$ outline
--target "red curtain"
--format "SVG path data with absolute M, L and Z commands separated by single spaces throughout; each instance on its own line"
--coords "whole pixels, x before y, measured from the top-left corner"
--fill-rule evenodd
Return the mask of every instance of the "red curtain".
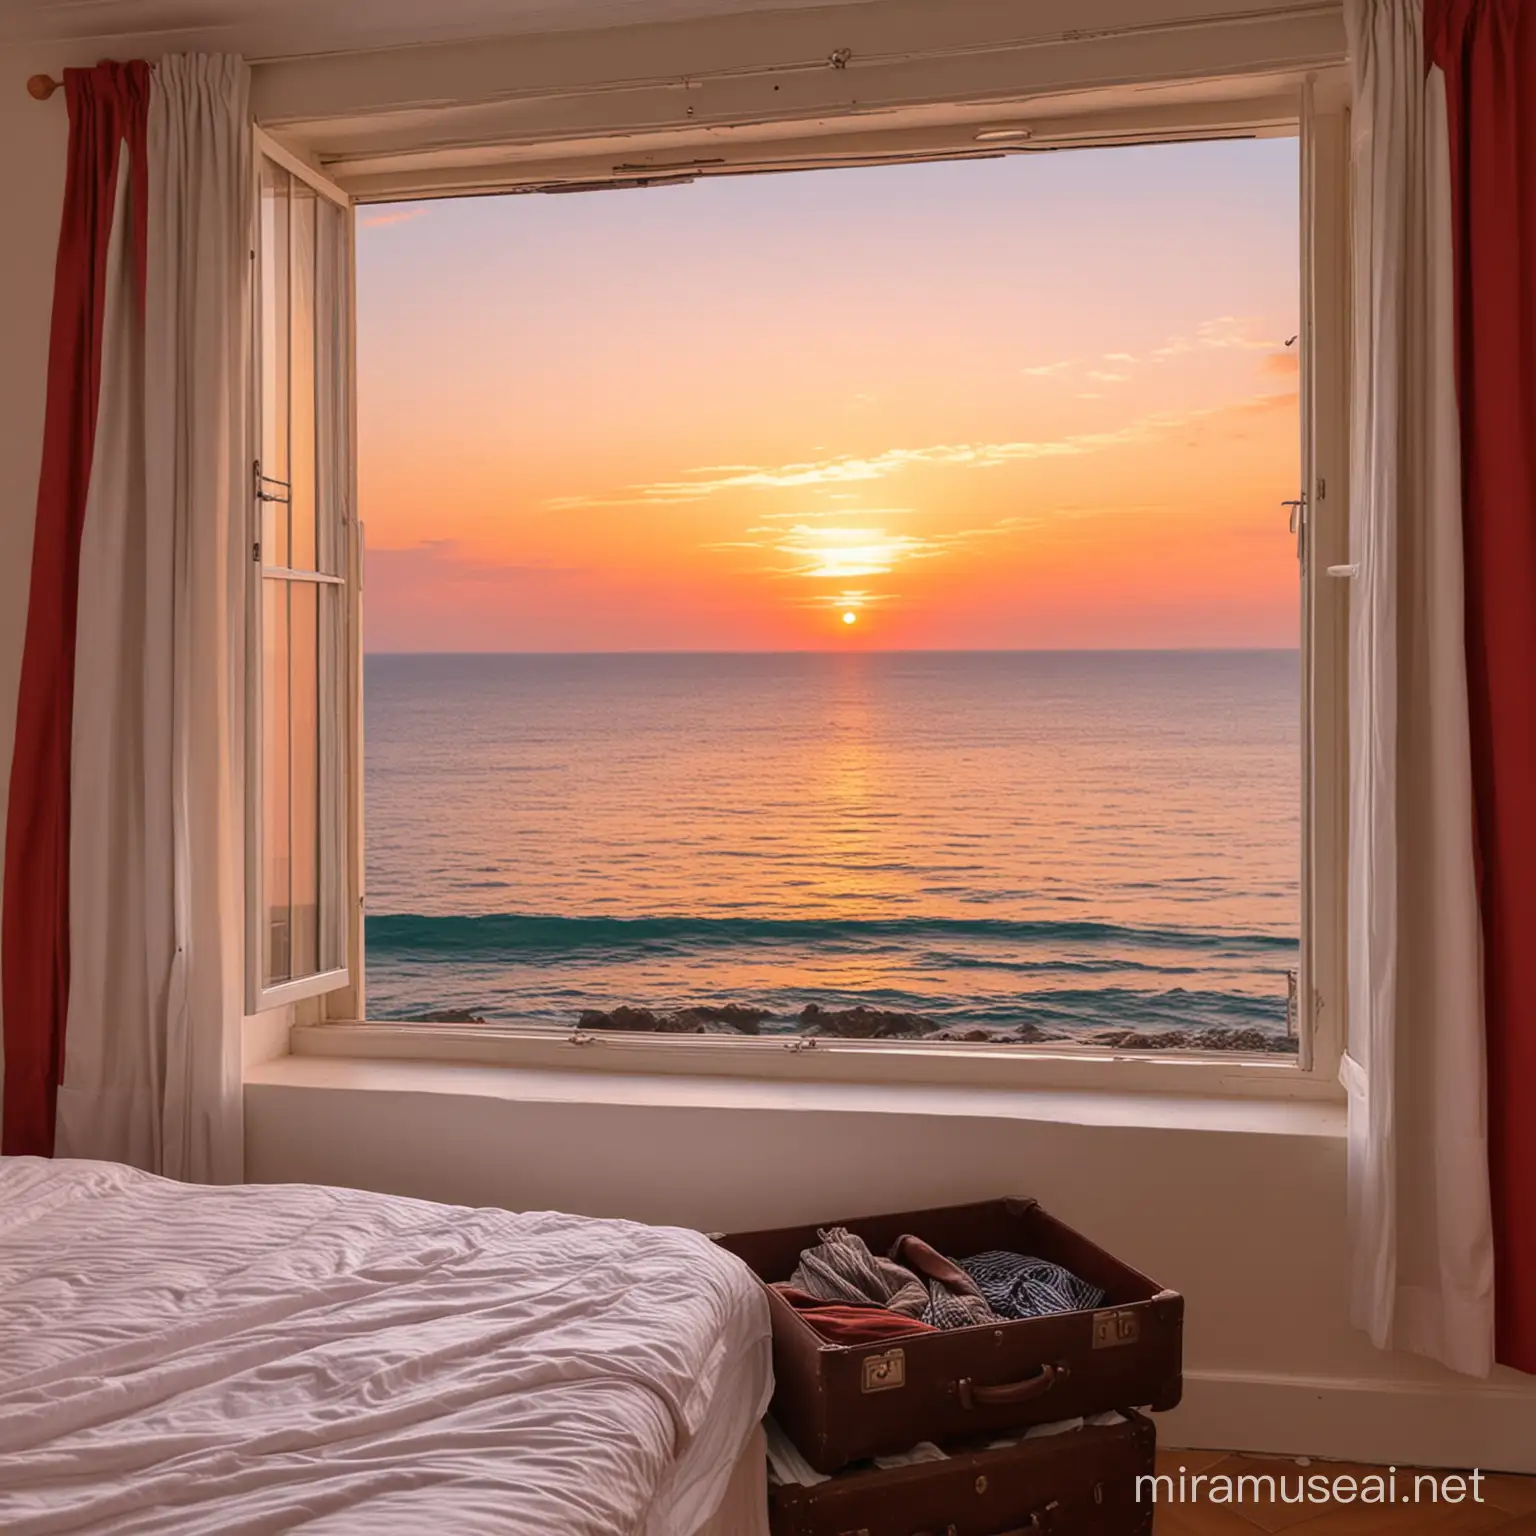
M 101 346 L 107 257 L 124 146 L 134 170 L 130 183 L 133 248 L 138 262 L 141 300 L 147 209 L 143 171 L 149 90 L 149 66 L 139 61 L 64 72 L 71 133 L 52 313 L 43 449 L 6 828 L 0 956 L 4 1030 L 3 1153 L 51 1155 L 57 1087 L 62 1077 L 69 982 L 69 915 L 70 763 L 80 543 L 92 465 L 101 379 Z
M 1427 0 L 1426 33 L 1431 60 L 1444 71 L 1447 89 L 1455 229 L 1458 390 L 1462 436 L 1469 684 L 1485 964 L 1491 1188 L 1495 1234 L 1498 1359 L 1536 1373 L 1536 5 L 1527 0 Z

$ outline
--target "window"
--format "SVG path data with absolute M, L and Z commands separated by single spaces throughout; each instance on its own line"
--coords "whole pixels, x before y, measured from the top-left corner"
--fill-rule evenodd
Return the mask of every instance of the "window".
M 372 205 L 359 214 L 362 497 L 373 531 L 365 660 L 350 388 L 352 225 L 345 197 L 264 136 L 257 351 L 261 364 L 251 602 L 249 1003 L 259 1008 L 322 994 L 308 1048 L 562 1064 L 599 1042 L 598 1061 L 663 1069 L 1041 1084 L 1125 1083 L 1279 1093 L 1330 1091 L 1342 1039 L 1347 565 L 1347 114 L 1337 72 L 1321 115 L 1274 92 L 1203 107 L 1193 86 L 1187 132 L 1164 109 L 1063 123 L 1057 153 L 976 164 L 972 125 L 950 125 L 925 162 L 907 138 L 882 157 L 800 139 L 775 176 L 731 175 L 733 148 L 677 174 L 562 183 L 560 150 L 527 171 L 496 157 L 464 177 L 338 154 L 350 183 L 383 194 L 524 193 Z M 1001 180 L 966 213 L 965 175 L 1028 171 L 1086 185 L 1115 156 L 1130 168 L 1116 197 L 1043 204 Z M 803 187 L 826 215 L 852 211 L 881 177 L 888 219 L 865 220 L 862 254 L 787 206 Z M 1055 263 L 997 271 L 1007 213 Z M 1183 239 L 1183 299 L 1136 321 L 1134 297 L 1177 267 Z M 1065 624 L 1063 599 L 1086 574 L 1100 607 Z M 1223 173 L 1168 180 L 1167 166 L 1229 155 Z M 951 632 L 922 629 L 949 580 Z M 945 477 L 970 489 L 941 509 L 933 489 Z M 367 1009 L 362 904 L 367 799 Z M 1196 504 L 1221 483 L 1232 515 Z
M 1339 471 L 1326 521 L 1310 488 L 1340 456 L 1339 436 L 1303 447 L 1303 425 L 1337 406 L 1338 272 L 1312 273 L 1312 246 L 1340 232 L 1314 219 L 1318 141 L 1292 138 L 1083 150 L 1026 160 L 828 170 L 570 198 L 509 198 L 380 207 L 362 217 L 363 475 L 374 539 L 366 668 L 370 1017 L 722 1039 L 1116 1052 L 1220 1049 L 1311 1065 L 1320 1004 L 1342 1011 L 1336 955 L 1341 595 L 1319 583 L 1342 524 Z M 1342 141 L 1330 129 L 1325 192 L 1334 193 Z M 1332 286 L 1319 346 L 1313 278 Z M 1288 536 L 1287 501 L 1316 550 Z
M 255 252 L 257 390 L 252 505 L 248 737 L 248 1006 L 251 1012 L 348 985 L 351 906 L 347 850 L 352 636 L 351 395 L 350 322 L 351 214 L 345 198 L 273 152 L 260 155 L 259 229 Z

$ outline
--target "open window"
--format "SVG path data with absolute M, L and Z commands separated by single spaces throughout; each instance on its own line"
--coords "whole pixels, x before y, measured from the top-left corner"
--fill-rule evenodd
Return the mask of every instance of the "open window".
M 247 1008 L 253 1012 L 348 987 L 352 982 L 353 888 L 349 807 L 357 739 L 353 729 L 357 530 L 353 512 L 351 295 L 353 255 L 350 199 L 265 138 L 258 143 L 258 227 L 254 243 L 255 373 L 251 507 L 247 736 Z
M 1096 355 L 1020 357 L 1018 366 L 1042 388 L 1068 389 L 1084 401 L 1124 388 L 1126 370 L 1160 368 L 1171 380 L 1177 358 L 1224 366 L 1246 361 L 1271 375 L 1267 401 L 1253 407 L 1253 418 L 1292 433 L 1287 473 L 1253 480 L 1252 528 L 1243 536 L 1264 541 L 1293 616 L 1287 656 L 1234 663 L 1206 697 L 1202 680 L 1178 707 L 1191 708 L 1206 746 L 1163 783 L 1125 783 L 1126 792 L 1181 795 L 1177 812 L 1216 853 L 1233 850 L 1232 831 L 1247 813 L 1284 832 L 1285 847 L 1267 851 L 1255 879 L 1273 880 L 1290 917 L 1277 918 L 1257 901 L 1237 902 L 1193 948 L 1176 915 L 1183 896 L 1172 891 L 1162 919 L 1142 924 L 1116 951 L 1113 913 L 1094 914 L 1099 934 L 1068 933 L 1069 953 L 1045 954 L 1040 924 L 1022 938 L 1033 952 L 1016 956 L 1018 974 L 1055 971 L 1054 1016 L 1034 1039 L 1013 1020 L 1014 1039 L 981 1018 L 972 1028 L 931 1015 L 940 1026 L 923 1032 L 873 1030 L 875 1038 L 846 1036 L 829 1027 L 811 966 L 793 1008 L 774 1002 L 766 1019 L 747 1017 L 777 983 L 763 980 L 770 960 L 786 972 L 794 969 L 796 935 L 815 929 L 768 913 L 772 935 L 748 932 L 754 913 L 688 913 L 671 904 L 648 915 L 625 906 L 626 882 L 643 884 L 642 836 L 608 866 L 595 869 L 596 906 L 566 910 L 569 866 L 590 861 L 586 836 L 604 815 L 599 802 L 634 792 L 644 779 L 647 739 L 614 735 L 651 685 L 628 675 L 608 679 L 606 704 L 593 692 L 596 667 L 590 659 L 545 660 L 502 676 L 489 658 L 458 654 L 450 665 L 413 652 L 495 651 L 494 627 L 474 627 L 489 606 L 530 622 L 577 578 L 576 563 L 546 543 L 502 543 L 499 564 L 522 584 L 498 597 L 485 570 L 469 569 L 454 545 L 454 488 L 460 485 L 474 420 L 470 409 L 459 410 L 426 478 L 390 472 L 372 481 L 425 506 L 430 491 L 431 537 L 400 538 L 394 508 L 384 504 L 371 611 L 383 623 L 413 571 L 434 578 L 446 639 L 401 625 L 375 634 L 369 658 L 371 836 L 369 950 L 375 973 L 372 1025 L 362 1023 L 361 975 L 325 1009 L 330 1020 L 353 1023 L 324 1049 L 367 1051 L 387 1037 L 390 1048 L 559 1065 L 574 1048 L 607 1047 L 631 1066 L 670 1070 L 860 1073 L 1000 1083 L 1086 1081 L 1112 1067 L 1122 1081 L 1168 1086 L 1185 1081 L 1229 1090 L 1249 1081 L 1310 1080 L 1322 1091 L 1333 1075 L 1342 1023 L 1342 872 L 1344 760 L 1344 607 L 1348 584 L 1331 576 L 1328 567 L 1344 559 L 1346 400 L 1344 383 L 1347 279 L 1344 219 L 1346 117 L 1335 102 L 1325 114 L 1313 113 L 1310 87 L 1292 96 L 1289 118 L 1267 103 L 1262 123 L 1249 129 L 1240 103 L 1225 124 L 1208 108 L 1180 132 L 1166 108 L 1157 129 L 1115 127 L 1076 138 L 1083 155 L 1114 155 L 1116 144 L 1136 144 L 1150 157 L 1166 145 L 1198 150 L 1198 141 L 1283 140 L 1275 149 L 1291 156 L 1287 231 L 1268 256 L 1292 284 L 1286 304 L 1258 328 L 1224 311 L 1143 339 L 1145 358 L 1104 343 Z M 501 435 L 507 461 L 538 459 L 538 448 L 563 448 L 565 483 L 545 485 L 538 511 L 544 530 L 625 501 L 636 518 L 661 505 L 698 507 L 707 493 L 757 495 L 763 517 L 742 521 L 747 536 L 790 568 L 775 575 L 782 585 L 795 574 L 825 578 L 813 610 L 839 644 L 884 624 L 894 610 L 884 577 L 892 563 L 934 561 L 958 544 L 903 520 L 910 510 L 879 500 L 849 516 L 832 517 L 832 503 L 796 520 L 792 506 L 768 505 L 762 487 L 797 493 L 817 484 L 835 498 L 872 482 L 894 486 L 894 466 L 913 466 L 928 474 L 964 460 L 969 437 L 957 429 L 933 430 L 920 442 L 898 444 L 886 458 L 853 447 L 782 454 L 776 476 L 745 472 L 764 461 L 730 451 L 675 467 L 687 472 L 602 484 L 605 413 L 591 410 L 580 425 L 546 433 L 544 444 L 523 441 L 529 421 L 545 422 L 559 385 L 558 370 L 539 366 L 532 351 L 498 348 L 488 324 L 460 347 L 455 364 L 482 376 L 506 359 L 521 360 L 529 375 L 518 420 L 508 420 Z M 1226 774 L 1224 698 L 1250 673 L 1269 691 L 1260 712 L 1285 763 L 1244 785 L 1229 785 L 1225 819 L 1199 828 L 1200 810 L 1185 793 L 1205 775 Z M 1029 462 L 1059 464 L 1080 458 L 1110 436 L 1177 438 L 1181 422 L 1208 408 L 1193 400 L 1181 414 L 1171 396 L 1153 403 L 1137 422 L 1064 428 L 1053 437 L 1021 429 L 1002 439 L 1018 451 L 993 454 L 980 474 L 1003 480 L 1002 465 Z M 628 256 L 632 246 L 593 237 L 582 251 L 548 251 L 543 269 L 508 278 L 498 300 L 520 304 L 547 329 L 560 333 L 561 315 L 581 309 L 581 282 L 600 282 L 602 262 Z M 683 176 L 645 176 L 638 164 L 616 181 L 563 182 L 541 171 L 526 187 L 511 179 L 501 190 L 541 192 L 591 190 L 592 197 L 507 199 L 508 207 L 533 210 L 536 204 L 576 206 L 616 197 L 664 221 L 666 200 L 688 192 L 633 190 L 695 177 L 766 183 L 790 179 L 730 176 L 751 169 L 700 161 Z M 968 924 L 963 910 L 944 936 L 946 964 L 980 996 L 1008 985 L 988 948 L 1010 922 L 1023 934 L 1033 921 L 1029 913 L 1007 911 L 1002 925 Z M 398 367 L 372 386 L 396 399 L 399 434 L 426 427 L 434 408 L 432 374 Z M 725 943 L 739 941 L 758 961 L 756 981 L 735 992 L 701 980 L 705 967 L 688 962 L 687 945 L 717 960 Z M 348 793 L 351 826 L 360 827 L 363 790 L 358 672 L 361 637 L 354 624 L 345 674 L 353 693 L 350 718 Z M 273 887 L 288 897 L 263 905 L 266 954 L 279 953 L 281 931 L 302 908 L 292 874 L 278 869 L 280 835 L 269 857 Z M 435 223 L 432 203 L 365 209 L 364 222 L 379 229 L 379 245 L 394 234 L 425 237 Z M 637 816 L 663 842 L 672 817 L 692 815 L 677 796 L 694 787 L 684 771 L 669 790 L 650 781 Z M 891 987 L 892 966 L 876 977 L 862 955 L 871 1010 L 929 1016 L 921 998 L 904 980 Z M 1115 1001 L 1132 1025 L 1119 1035 L 1082 1000 L 1100 976 L 1131 978 Z M 1208 961 L 1213 975 L 1236 978 L 1228 993 L 1240 1003 L 1225 1025 L 1186 978 Z M 596 638 L 574 647 L 555 636 L 512 648 L 529 651 L 598 651 L 612 609 L 588 600 L 579 609 Z M 473 804 L 471 748 L 517 777 Z M 495 718 L 510 710 L 539 745 L 520 756 L 493 740 Z M 690 675 L 683 658 L 661 685 L 676 697 L 704 697 L 721 679 Z M 1136 977 L 1164 976 L 1163 995 L 1142 1010 L 1165 1034 L 1159 1041 L 1133 1021 L 1143 999 Z M 742 696 L 716 723 L 733 730 L 769 723 L 758 702 Z M 973 158 L 946 150 L 927 163 L 909 139 L 897 159 L 910 171 L 944 173 L 944 158 Z M 872 907 L 866 938 L 889 955 L 902 933 L 902 919 L 885 925 Z M 1172 1013 L 1185 1005 L 1191 1020 L 1224 1028 L 1223 1043 L 1203 1052 L 1198 1029 L 1180 1029 Z M 772 169 L 805 172 L 832 191 L 845 171 L 823 167 L 811 156 Z M 1191 538 L 1177 550 L 1169 570 L 1215 559 L 1212 546 Z M 654 309 L 654 294 L 642 285 L 621 295 L 634 316 Z M 1130 541 L 1105 545 L 1105 562 L 1121 570 L 1136 552 Z M 293 825 L 291 802 L 271 801 L 270 823 L 279 829 Z M 976 814 L 990 826 L 999 808 L 982 789 L 973 799 Z M 564 331 L 551 358 L 580 344 L 578 326 Z M 910 718 L 915 733 L 941 717 L 919 706 Z M 760 289 L 752 297 L 760 326 L 773 327 Z M 686 335 L 653 326 L 667 346 L 689 346 Z M 1249 1046 L 1251 1020 L 1260 1018 L 1269 1043 Z M 507 860 L 497 841 L 520 816 L 510 835 L 518 850 Z M 399 295 L 421 291 L 419 281 L 394 273 Z M 1081 496 L 1071 515 L 1082 518 L 1104 513 Z M 603 788 L 603 774 L 626 764 L 627 780 Z M 563 947 L 582 961 L 560 974 L 557 951 Z M 291 582 L 293 570 L 269 568 L 262 582 Z M 1203 213 L 1213 231 L 1229 210 L 1215 205 Z M 1083 1008 L 1092 1028 L 1072 1029 L 1071 1009 Z M 453 1025 L 490 1024 L 470 1042 Z M 601 740 L 580 736 L 595 720 L 611 735 Z M 954 293 L 965 290 L 963 261 L 951 274 Z M 466 238 L 461 230 L 437 238 L 460 250 Z M 416 1020 L 425 1022 L 413 1048 L 403 1043 Z M 831 1008 L 858 1008 L 858 997 L 836 997 Z M 725 854 L 738 858 L 754 839 L 745 836 Z M 622 517 L 611 529 L 610 546 L 626 537 Z M 315 890 L 324 890 L 325 853 L 320 852 Z M 689 836 L 711 833 L 697 817 L 685 829 Z M 849 756 L 844 788 L 863 771 Z M 715 860 L 706 877 L 717 884 L 726 865 Z M 1157 702 L 1143 695 L 1136 707 L 1155 716 Z M 441 297 L 466 300 L 460 288 L 449 282 Z M 953 699 L 956 679 L 950 678 L 935 697 Z M 1237 613 L 1245 594 L 1233 591 L 1226 606 Z M 528 240 L 542 239 L 532 218 L 522 233 Z M 272 987 L 305 985 L 271 973 Z M 847 945 L 848 932 L 830 933 L 830 946 Z M 324 929 L 324 896 L 311 933 Z M 979 548 L 999 551 L 1002 540 L 981 539 Z M 1136 699 L 1137 685 L 1121 679 L 1126 698 Z M 1131 478 L 1116 493 L 1136 500 Z M 410 190 L 397 180 L 388 204 Z M 742 538 L 720 537 L 720 547 L 741 546 Z M 627 1006 L 646 1011 L 652 1019 L 617 1011 Z M 712 478 L 693 471 L 708 463 L 717 467 Z M 609 960 L 608 973 L 598 986 L 591 979 Z M 572 275 L 576 261 L 589 259 L 584 275 Z M 664 587 L 667 559 L 653 572 Z M 352 952 L 360 971 L 362 950 L 354 937 Z M 1183 588 L 1163 594 L 1171 609 Z M 1074 162 L 1077 150 L 1046 162 Z M 859 163 L 879 166 L 880 155 L 866 155 Z M 1105 289 L 1107 307 L 1124 295 Z M 1293 505 L 1289 542 L 1285 502 Z M 417 331 L 434 334 L 417 314 Z M 688 1003 L 706 1004 L 692 1019 Z M 846 174 L 881 176 L 879 168 Z M 1112 837 L 1099 851 L 1113 857 Z M 345 871 L 330 876 L 345 888 Z M 595 378 L 599 357 L 587 357 Z M 737 813 L 737 831 L 751 830 Z

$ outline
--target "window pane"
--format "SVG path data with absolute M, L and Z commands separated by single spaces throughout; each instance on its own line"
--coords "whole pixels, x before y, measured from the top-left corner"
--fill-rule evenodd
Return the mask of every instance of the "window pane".
M 301 183 L 294 182 L 291 200 L 292 253 L 291 306 L 291 546 L 289 564 L 296 569 L 316 569 L 315 511 L 316 507 L 316 290 L 316 195 Z
M 321 818 L 320 909 L 320 970 L 335 970 L 346 965 L 348 932 L 347 873 L 346 733 L 349 693 L 347 673 L 348 612 L 345 589 L 324 585 L 316 592 L 320 603 L 320 663 L 320 809 Z
M 254 988 L 275 987 L 346 967 L 350 934 L 347 773 L 351 606 L 346 587 L 287 573 L 314 573 L 346 579 L 350 506 L 350 215 L 289 173 L 263 158 L 259 243 L 261 470 L 267 481 L 259 508 L 262 565 L 260 719 L 252 734 L 252 783 L 260 801 L 252 855 L 261 869 L 260 940 L 250 983 Z
M 262 436 L 260 454 L 263 475 L 282 483 L 288 479 L 289 199 L 291 175 L 263 159 L 261 207 L 261 310 Z M 288 508 L 280 501 L 262 501 L 262 541 L 266 564 L 288 564 Z
M 317 476 L 316 481 L 317 540 L 319 568 L 330 574 L 343 574 L 344 543 L 340 531 L 346 518 L 350 480 L 349 439 L 350 423 L 346 391 L 349 363 L 349 333 L 346 294 L 348 250 L 345 212 L 327 200 L 317 201 L 316 328 L 317 341 L 315 363 Z
M 289 683 L 290 654 L 287 582 L 269 579 L 263 582 L 262 796 L 263 978 L 268 986 L 287 980 L 292 974 L 290 872 L 291 827 L 290 822 Z
M 292 974 L 297 977 L 312 974 L 319 969 L 319 826 L 318 591 L 310 582 L 289 582 L 291 661 L 290 725 L 292 774 L 291 820 L 292 832 Z

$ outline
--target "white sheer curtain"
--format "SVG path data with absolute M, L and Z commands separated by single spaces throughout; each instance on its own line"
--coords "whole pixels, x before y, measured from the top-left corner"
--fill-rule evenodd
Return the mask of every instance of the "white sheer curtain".
M 1493 1264 L 1486 1142 L 1484 1045 L 1463 611 L 1460 475 L 1455 384 L 1449 156 L 1443 79 L 1426 71 L 1421 0 L 1345 0 L 1355 91 L 1353 123 L 1354 371 L 1352 470 L 1351 738 L 1349 921 L 1349 1048 L 1341 1074 L 1349 1094 L 1349 1214 L 1353 1255 L 1352 1316 L 1378 1347 L 1422 1352 L 1466 1373 L 1486 1375 L 1493 1362 Z
M 245 533 L 250 472 L 246 459 L 250 247 L 253 201 L 247 67 L 237 58 L 175 55 L 154 69 L 145 167 L 148 193 L 147 278 L 140 325 L 122 203 L 109 263 L 99 434 L 82 546 L 71 791 L 71 978 L 65 1074 L 58 1101 L 57 1155 L 115 1159 L 182 1178 L 230 1182 L 242 1174 L 240 1078 L 242 879 L 240 784 Z

